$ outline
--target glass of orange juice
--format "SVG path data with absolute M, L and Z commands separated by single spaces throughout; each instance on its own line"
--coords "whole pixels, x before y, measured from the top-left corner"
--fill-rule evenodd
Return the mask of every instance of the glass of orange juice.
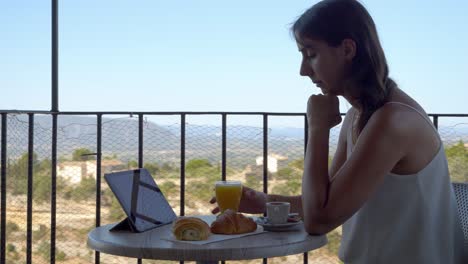
M 222 214 L 226 209 L 231 209 L 237 212 L 238 210 L 241 197 L 242 193 L 242 185 L 240 181 L 217 181 L 215 184 L 215 191 L 217 203 L 219 208 Z

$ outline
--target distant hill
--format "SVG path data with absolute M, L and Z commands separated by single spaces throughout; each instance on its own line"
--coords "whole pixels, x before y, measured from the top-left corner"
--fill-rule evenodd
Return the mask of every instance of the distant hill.
M 102 137 L 102 146 L 103 156 L 114 156 L 122 160 L 138 160 L 138 119 L 126 116 L 113 118 L 103 118 Z M 180 124 L 162 125 L 145 120 L 144 127 L 144 157 L 146 161 L 172 162 L 176 163 L 180 161 L 181 137 Z M 88 116 L 79 116 L 61 115 L 58 120 L 58 157 L 69 158 L 74 149 L 81 148 L 87 148 L 96 153 L 96 137 L 97 133 L 96 118 Z M 236 125 L 227 127 L 227 152 L 228 162 L 242 166 L 253 163 L 257 156 L 263 155 L 263 129 L 260 127 Z M 186 124 L 186 159 L 199 158 L 206 158 L 215 164 L 221 160 L 221 126 L 211 125 L 200 125 Z M 304 149 L 304 128 L 284 127 L 271 127 L 268 132 L 268 152 L 286 156 L 289 161 L 303 157 Z M 8 156 L 13 159 L 27 151 L 28 130 L 27 115 L 10 115 L 8 122 Z M 42 158 L 50 158 L 51 150 L 52 120 L 50 116 L 42 115 L 35 115 L 34 144 L 35 152 Z M 441 126 L 439 130 L 442 138 L 446 144 L 453 144 L 461 140 L 468 142 L 468 124 L 462 123 L 450 126 Z M 339 131 L 339 127 L 331 130 L 330 144 L 331 152 L 335 151 Z

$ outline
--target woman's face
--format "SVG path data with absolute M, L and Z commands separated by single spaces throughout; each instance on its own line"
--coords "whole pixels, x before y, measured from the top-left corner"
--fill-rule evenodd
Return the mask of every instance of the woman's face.
M 345 81 L 347 73 L 351 64 L 352 58 L 354 55 L 350 57 L 345 47 L 344 46 L 348 44 L 341 44 L 336 47 L 329 46 L 325 41 L 306 38 L 301 38 L 296 34 L 297 45 L 302 55 L 302 60 L 300 70 L 300 76 L 308 76 L 317 87 L 321 89 L 323 94 L 344 95 Z

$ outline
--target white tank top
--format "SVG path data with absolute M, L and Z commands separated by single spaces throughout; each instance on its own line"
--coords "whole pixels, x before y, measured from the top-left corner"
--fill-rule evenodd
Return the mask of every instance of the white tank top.
M 346 263 L 373 264 L 379 263 L 404 264 L 415 264 L 419 263 L 434 264 L 468 263 L 464 256 L 463 247 L 464 239 L 453 189 L 449 175 L 448 166 L 442 143 L 440 148 L 430 163 L 418 173 L 411 175 L 400 175 L 389 173 L 378 188 L 365 204 L 350 218 L 342 226 L 342 238 L 339 253 L 340 259 Z M 353 146 L 351 125 L 347 137 L 347 158 L 351 155 Z M 432 125 L 430 120 L 416 109 L 406 104 L 398 103 L 414 110 Z

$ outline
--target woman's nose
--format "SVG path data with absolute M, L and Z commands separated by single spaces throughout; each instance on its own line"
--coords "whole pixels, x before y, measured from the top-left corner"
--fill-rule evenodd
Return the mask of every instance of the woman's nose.
M 310 66 L 309 66 L 305 60 L 303 60 L 301 64 L 300 71 L 300 75 L 303 76 L 310 76 L 312 72 L 312 70 Z

